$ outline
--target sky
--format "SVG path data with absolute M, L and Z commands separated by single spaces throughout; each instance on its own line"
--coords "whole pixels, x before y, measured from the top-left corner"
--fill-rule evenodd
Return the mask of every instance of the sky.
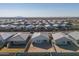
M 70 2 L 70 4 L 66 3 L 34 3 L 36 4 L 32 3 L 0 3 L 0 17 L 15 17 L 19 16 L 24 17 L 65 17 L 63 16 L 68 17 L 78 17 L 79 15 L 79 4 L 77 3 L 72 4 L 74 3 L 71 4 Z

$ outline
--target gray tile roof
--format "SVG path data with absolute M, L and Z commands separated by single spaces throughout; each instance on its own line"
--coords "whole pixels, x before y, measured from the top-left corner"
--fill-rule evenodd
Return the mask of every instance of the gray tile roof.
M 25 33 L 17 33 L 17 34 L 10 38 L 8 41 L 24 41 L 28 38 L 29 34 Z
M 40 37 L 47 38 L 48 41 L 49 37 L 47 32 L 46 32 L 36 32 L 32 35 L 31 39 L 33 40 L 37 40 L 34 38 L 36 38 Z M 40 38 L 38 39 L 42 40 Z
M 73 32 L 69 32 L 71 33 L 67 34 L 76 40 L 79 40 L 79 32 L 77 31 Z
M 4 40 L 8 39 L 10 37 L 15 34 L 17 33 L 13 33 L 9 32 L 8 34 L 8 32 L 4 33 L 6 32 L 0 34 L 3 39 Z

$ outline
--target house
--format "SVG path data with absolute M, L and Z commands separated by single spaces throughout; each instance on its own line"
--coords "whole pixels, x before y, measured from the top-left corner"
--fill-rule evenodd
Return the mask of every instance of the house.
M 0 36 L 0 48 L 2 48 L 4 44 L 4 41 L 1 35 Z
M 52 25 L 46 24 L 45 27 L 47 30 L 53 30 L 53 26 Z
M 41 48 L 43 48 L 47 49 L 51 47 L 51 46 L 48 34 L 47 32 L 36 32 L 32 35 L 31 39 L 31 43 L 32 41 L 33 46 Z
M 12 29 L 10 30 L 15 29 L 16 29 L 17 26 L 15 25 L 10 24 L 10 26 L 8 26 Z
M 62 23 L 60 24 L 59 25 L 59 29 L 63 29 L 61 30 L 66 29 L 67 29 L 67 25 L 63 23 Z
M 8 46 L 11 47 L 25 47 L 25 45 L 26 45 L 28 41 L 29 33 L 17 33 L 17 34 L 7 40 L 10 45 Z
M 15 32 L 11 33 L 13 32 L 2 32 L 1 34 L 0 32 L 0 36 L 1 36 L 3 41 L 6 41 L 14 35 L 17 34 Z
M 31 30 L 35 28 L 35 26 L 30 24 L 31 25 L 27 25 L 26 28 L 26 30 Z
M 53 28 L 56 29 L 58 29 L 59 25 L 60 24 L 55 23 L 54 25 L 53 23 Z
M 71 29 L 71 25 L 67 22 L 63 22 L 59 24 L 59 29 Z
M 36 30 L 44 30 L 45 28 L 45 26 L 41 24 L 37 24 L 39 25 L 36 25 Z
M 68 33 L 68 35 L 73 41 L 76 46 L 79 47 L 79 32 L 77 31 L 72 32 Z
M 9 25 L 0 25 L 0 28 L 3 29 L 9 29 L 8 26 Z
M 15 30 L 22 30 L 26 27 L 24 25 L 16 25 Z
M 35 32 L 32 36 L 31 38 L 32 42 L 37 43 L 43 43 L 45 41 L 49 42 L 49 37 L 47 32 Z
M 54 40 L 56 44 L 61 45 L 66 45 L 71 44 L 72 41 L 68 36 L 61 32 L 56 32 L 58 33 L 54 33 L 52 34 L 53 40 Z
M 11 28 L 11 30 L 16 28 L 16 26 L 11 24 L 7 24 L 5 25 L 0 25 L 1 30 L 10 30 Z
M 0 33 L 0 47 L 1 47 L 5 44 L 6 44 L 8 39 L 17 33 L 12 33 L 8 32 L 10 33 L 4 32 L 6 33 Z

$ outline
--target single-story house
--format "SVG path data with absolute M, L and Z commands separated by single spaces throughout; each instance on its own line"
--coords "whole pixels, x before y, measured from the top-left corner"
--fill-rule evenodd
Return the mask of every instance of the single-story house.
M 4 30 L 5 29 L 9 29 L 9 26 L 7 25 L 0 25 L 0 28 Z
M 30 24 L 31 25 L 27 25 L 26 28 L 26 30 L 31 30 L 35 28 L 35 26 Z
M 49 42 L 49 37 L 47 32 L 35 32 L 32 36 L 31 38 L 32 42 L 39 44 L 39 43 L 43 43 L 45 41 Z
M 56 24 L 53 24 L 54 29 L 58 29 L 59 25 L 60 24 L 54 23 Z
M 36 30 L 44 30 L 45 29 L 45 25 L 38 24 L 37 26 L 36 24 Z
M 60 24 L 59 25 L 59 29 L 66 29 L 67 27 L 67 25 L 63 23 L 62 23 Z
M 59 24 L 59 28 L 62 29 L 71 29 L 71 25 L 69 24 L 72 24 L 67 22 L 63 22 Z
M 16 29 L 18 27 L 15 25 L 10 24 L 10 26 L 9 26 L 11 30 Z
M 21 30 L 25 28 L 25 25 L 16 25 L 15 31 L 16 30 Z
M 4 44 L 4 41 L 1 35 L 0 36 L 0 48 L 2 48 Z
M 3 39 L 3 41 L 6 41 L 14 35 L 17 33 L 13 32 L 3 32 L 1 33 L 0 34 L 0 35 Z
M 12 37 L 12 36 L 16 34 L 17 33 L 12 33 L 8 32 L 10 33 L 5 32 L 7 33 L 3 32 L 5 33 L 0 33 L 0 47 L 7 43 L 7 40 Z
M 54 33 L 52 34 L 53 40 L 54 40 L 56 44 L 61 45 L 66 45 L 71 44 L 71 40 L 72 41 L 68 36 L 61 32 L 56 32 L 58 33 Z
M 13 46 L 16 47 L 25 47 L 25 45 L 26 45 L 28 40 L 27 40 L 29 36 L 29 33 L 17 33 L 17 34 L 7 40 L 9 44 L 10 42 L 10 45 L 8 46 L 13 47 Z
M 36 32 L 32 35 L 31 39 L 31 43 L 32 41 L 33 46 L 46 49 L 50 48 L 51 46 L 50 40 L 47 32 Z
M 51 30 L 53 29 L 53 26 L 48 24 L 46 24 L 45 27 L 46 29 Z
M 79 32 L 77 31 L 72 32 L 68 33 L 68 36 L 73 40 L 75 45 L 79 47 Z

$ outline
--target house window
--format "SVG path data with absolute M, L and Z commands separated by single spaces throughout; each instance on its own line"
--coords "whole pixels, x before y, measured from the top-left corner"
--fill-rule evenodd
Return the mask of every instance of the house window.
M 71 42 L 69 41 L 67 41 L 67 44 L 71 45 Z
M 47 40 L 44 40 L 45 43 Z
M 38 40 L 35 42 L 39 43 L 42 41 Z
M 65 44 L 65 41 L 63 41 L 63 44 Z
M 67 42 L 65 41 L 63 41 L 63 44 L 67 44 Z

